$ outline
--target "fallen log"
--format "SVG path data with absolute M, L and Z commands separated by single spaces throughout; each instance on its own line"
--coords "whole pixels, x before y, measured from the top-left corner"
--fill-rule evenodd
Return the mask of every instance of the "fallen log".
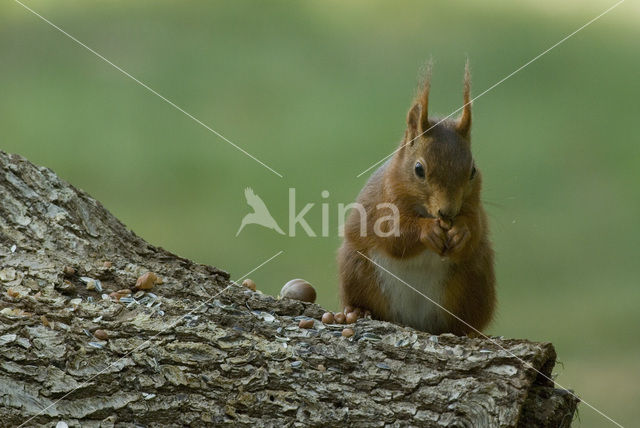
M 59 422 L 72 426 L 205 426 L 209 425 L 326 426 L 440 426 L 553 427 L 570 425 L 578 400 L 571 392 L 554 388 L 550 379 L 557 356 L 551 344 L 512 339 L 436 336 L 382 321 L 361 318 L 354 326 L 354 337 L 341 337 L 341 327 L 315 322 L 313 329 L 298 329 L 299 320 L 309 317 L 318 319 L 324 311 L 318 305 L 271 297 L 235 284 L 223 270 L 190 261 L 147 243 L 124 226 L 96 200 L 57 177 L 51 170 L 36 166 L 21 157 L 0 152 L 0 410 L 2 426 L 52 426 Z M 163 281 L 149 290 L 136 290 L 136 279 L 152 271 Z

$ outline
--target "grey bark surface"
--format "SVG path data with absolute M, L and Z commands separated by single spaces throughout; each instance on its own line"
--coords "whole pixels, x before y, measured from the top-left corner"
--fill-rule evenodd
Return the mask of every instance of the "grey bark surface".
M 2 426 L 53 426 L 61 420 L 70 426 L 208 426 L 212 425 L 283 426 L 422 426 L 553 427 L 570 425 L 578 400 L 569 392 L 558 389 L 535 370 L 551 378 L 556 356 L 552 344 L 500 338 L 490 340 L 446 335 L 435 336 L 386 322 L 361 318 L 353 327 L 356 335 L 348 339 L 341 336 L 342 327 L 315 322 L 314 329 L 298 329 L 300 317 L 318 317 L 325 311 L 317 305 L 275 298 L 234 285 L 226 272 L 176 256 L 137 237 L 92 197 L 61 180 L 50 170 L 0 151 L 0 413 Z M 151 270 L 164 280 L 149 292 L 135 291 L 136 278 Z M 133 289 L 133 300 L 108 298 L 111 291 Z M 93 336 L 97 329 L 105 331 L 108 338 Z

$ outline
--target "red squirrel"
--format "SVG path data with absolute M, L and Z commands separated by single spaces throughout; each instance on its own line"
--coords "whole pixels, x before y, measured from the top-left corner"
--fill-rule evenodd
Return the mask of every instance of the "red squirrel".
M 405 135 L 394 155 L 372 175 L 358 196 L 357 202 L 364 207 L 365 216 L 358 210 L 351 210 L 345 225 L 345 238 L 338 254 L 341 305 L 351 307 L 370 312 L 374 318 L 404 324 L 433 334 L 450 333 L 458 335 L 474 335 L 490 322 L 495 308 L 495 283 L 493 250 L 488 237 L 488 220 L 480 199 L 482 176 L 472 156 L 471 137 L 470 73 L 468 63 L 465 70 L 463 112 L 458 119 L 440 120 L 428 117 L 429 73 L 425 79 L 407 115 Z M 379 203 L 396 206 L 399 219 L 395 233 L 380 233 L 380 224 L 387 224 L 386 232 L 390 231 L 390 222 L 379 222 L 377 234 L 374 225 L 390 212 L 379 208 Z M 443 307 L 445 311 L 410 288 L 403 281 L 415 288 Z

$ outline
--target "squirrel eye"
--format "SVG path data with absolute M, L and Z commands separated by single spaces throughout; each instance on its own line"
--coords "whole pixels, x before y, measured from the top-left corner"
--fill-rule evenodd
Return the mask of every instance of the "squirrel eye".
M 475 166 L 473 166 L 471 172 L 470 176 L 470 180 L 472 180 L 476 175 L 477 171 Z
M 414 169 L 415 173 L 419 178 L 423 178 L 425 177 L 425 173 L 423 165 L 419 162 L 417 162 Z

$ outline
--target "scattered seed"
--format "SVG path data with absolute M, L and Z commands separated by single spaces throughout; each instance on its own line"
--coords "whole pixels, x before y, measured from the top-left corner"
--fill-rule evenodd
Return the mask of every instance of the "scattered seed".
M 40 317 L 42 324 L 46 327 L 50 327 L 51 325 L 51 324 L 47 318 L 47 317 L 43 315 Z
M 344 324 L 346 320 L 346 316 L 341 312 L 334 314 L 334 319 L 336 324 Z
M 253 291 L 256 291 L 257 287 L 256 288 L 256 284 L 253 280 L 246 278 L 242 283 L 243 286 Z
M 63 270 L 64 275 L 67 276 L 72 276 L 76 274 L 76 269 L 70 266 L 65 266 Z
M 139 299 L 145 295 L 145 292 L 143 290 L 139 290 L 141 291 L 136 292 L 133 297 L 137 299 Z
M 325 312 L 322 316 L 322 322 L 326 324 L 333 324 L 335 320 L 332 312 Z
M 291 367 L 294 368 L 298 368 L 302 366 L 302 361 L 295 361 L 291 363 Z
M 353 329 L 349 328 L 346 328 L 342 330 L 342 336 L 348 338 L 348 337 L 352 337 L 355 333 Z
M 17 246 L 16 245 L 12 245 L 10 249 L 12 253 L 16 253 L 15 252 L 17 248 Z
M 377 367 L 381 369 L 387 370 L 391 370 L 390 366 L 388 364 L 384 363 L 377 363 L 376 366 Z
M 6 292 L 6 293 L 9 297 L 16 298 L 20 296 L 20 293 L 12 288 L 8 288 Z
M 108 337 L 108 335 L 106 331 L 101 329 L 99 329 L 94 332 L 94 336 L 99 339 L 102 340 L 106 340 Z
M 318 370 L 323 372 L 326 371 L 326 367 L 322 364 L 318 364 L 317 368 Z
M 137 279 L 136 286 L 138 289 L 149 290 L 153 288 L 154 284 L 158 283 L 159 279 L 153 272 L 147 272 L 141 276 Z
M 304 319 L 299 322 L 299 328 L 306 329 L 308 329 L 313 328 L 314 324 L 314 320 L 312 319 Z
M 311 284 L 302 279 L 293 279 L 285 284 L 282 288 L 280 293 L 280 297 L 285 297 L 305 302 L 314 303 L 316 299 L 316 292 Z
M 102 343 L 98 342 L 88 342 L 88 345 L 95 348 L 100 349 L 101 349 L 105 346 Z
M 120 289 L 122 290 L 118 290 L 116 293 L 123 295 L 128 295 L 132 293 L 130 289 Z

